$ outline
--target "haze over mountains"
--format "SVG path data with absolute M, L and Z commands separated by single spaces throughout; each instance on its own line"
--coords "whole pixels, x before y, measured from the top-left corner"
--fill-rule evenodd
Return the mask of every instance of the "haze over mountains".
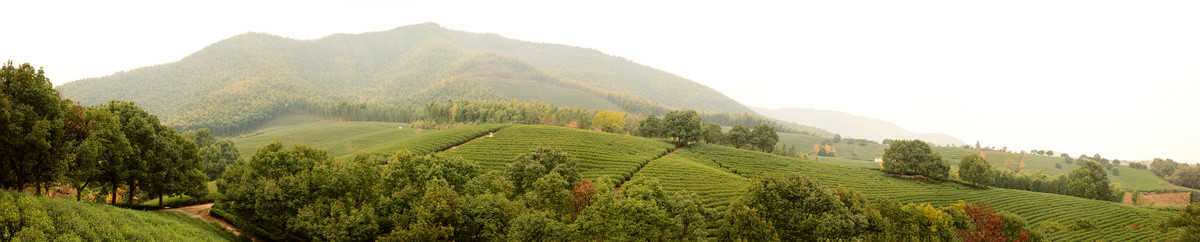
M 766 117 L 822 128 L 841 135 L 845 137 L 860 138 L 879 141 L 885 139 L 917 139 L 941 145 L 962 145 L 967 143 L 949 135 L 937 133 L 917 133 L 909 131 L 895 124 L 883 120 L 831 110 L 823 110 L 792 108 L 775 109 L 757 108 L 751 107 L 754 111 Z
M 753 111 L 716 90 L 676 75 L 590 49 L 509 39 L 493 34 L 482 34 L 446 29 L 434 22 L 400 27 L 385 31 L 356 34 L 336 34 L 313 40 L 298 40 L 262 33 L 246 33 L 217 42 L 176 62 L 140 68 L 103 77 L 78 80 L 58 87 L 64 96 L 88 105 L 103 103 L 113 99 L 133 101 L 173 125 L 195 127 L 222 125 L 233 121 L 225 120 L 267 119 L 294 106 L 315 103 L 352 102 L 407 106 L 418 106 L 431 101 L 462 100 L 505 100 L 538 101 L 574 107 L 660 113 L 672 109 L 694 109 L 706 112 L 749 113 Z M 832 130 L 845 136 L 880 140 L 886 138 L 919 138 L 941 144 L 960 144 L 964 142 L 945 135 L 918 135 L 883 121 L 834 112 L 761 112 L 766 116 Z

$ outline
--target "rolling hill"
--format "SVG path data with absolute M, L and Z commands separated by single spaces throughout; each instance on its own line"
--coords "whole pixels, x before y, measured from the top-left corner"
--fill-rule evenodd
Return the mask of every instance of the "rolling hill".
M 936 133 L 917 133 L 906 130 L 899 126 L 882 120 L 831 110 L 799 109 L 794 108 L 776 109 L 752 108 L 757 113 L 767 117 L 823 129 L 849 137 L 880 141 L 884 139 L 917 139 L 941 145 L 962 145 L 967 143 L 948 135 Z
M 276 116 L 312 106 L 340 102 L 368 103 L 382 105 L 417 106 L 433 101 L 460 100 L 508 100 L 537 101 L 575 107 L 661 113 L 673 109 L 695 109 L 700 111 L 742 113 L 750 110 L 713 89 L 665 72 L 593 50 L 562 45 L 537 43 L 508 39 L 492 34 L 480 34 L 451 30 L 432 23 L 399 27 L 391 30 L 358 34 L 337 34 L 314 40 L 298 40 L 260 33 L 247 33 L 217 42 L 178 61 L 116 73 L 108 76 L 74 81 L 57 87 L 64 96 L 88 105 L 104 103 L 112 99 L 131 100 L 175 127 L 203 127 L 260 124 Z
M 73 199 L 38 196 L 0 191 L 0 210 L 4 216 L 2 221 L 17 223 L 24 221 L 24 226 L 14 224 L 19 231 L 6 231 L 14 234 L 0 234 L 0 236 L 16 236 L 15 241 L 235 241 L 242 240 L 217 223 L 211 223 L 182 214 L 167 212 L 140 211 L 87 202 L 78 202 Z M 11 224 L 4 224 L 4 228 Z

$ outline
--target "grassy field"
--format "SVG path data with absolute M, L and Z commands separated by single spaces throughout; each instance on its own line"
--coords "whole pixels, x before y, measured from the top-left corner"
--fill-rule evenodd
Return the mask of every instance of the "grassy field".
M 181 214 L 166 212 L 152 212 L 118 208 L 107 205 L 83 202 L 60 198 L 51 198 L 6 192 L 0 192 L 0 219 L 6 220 L 14 218 L 21 223 L 22 231 L 14 233 L 18 236 L 28 236 L 28 241 L 229 241 L 242 240 L 216 223 L 210 223 Z
M 445 150 L 457 145 L 467 142 L 471 140 L 505 128 L 509 126 L 508 124 L 487 124 L 461 127 L 418 136 L 401 141 L 376 147 L 368 151 L 367 153 L 383 155 L 391 155 L 400 150 L 407 150 L 415 154 L 423 154 Z
M 402 141 L 423 134 L 438 132 L 438 130 L 421 130 L 411 129 L 407 124 L 382 122 L 350 122 L 318 120 L 308 116 L 298 115 L 292 115 L 279 118 L 255 133 L 238 137 L 234 141 L 242 158 L 249 158 L 258 148 L 276 141 L 283 142 L 286 147 L 295 144 L 302 144 L 328 151 L 331 156 L 337 157 L 351 155 L 358 151 L 365 151 L 374 149 L 378 147 Z
M 799 153 L 812 154 L 815 152 L 813 146 L 821 144 L 823 142 L 829 142 L 832 147 L 838 152 L 836 157 L 848 159 L 855 159 L 855 153 L 857 150 L 857 160 L 864 160 L 869 161 L 878 156 L 882 156 L 886 147 L 882 145 L 874 143 L 858 143 L 852 144 L 844 142 L 833 143 L 831 139 L 822 136 L 787 133 L 779 133 L 780 140 L 777 145 L 784 145 L 795 146 Z
M 747 178 L 754 178 L 769 172 L 797 172 L 814 178 L 827 186 L 843 186 L 854 189 L 873 199 L 888 197 L 894 198 L 902 202 L 925 203 L 942 206 L 962 200 L 971 203 L 985 201 L 998 209 L 1019 214 L 1033 224 L 1050 221 L 1067 224 L 1079 217 L 1091 218 L 1099 222 L 1096 230 L 1052 232 L 1047 234 L 1052 240 L 1090 241 L 1102 239 L 1117 241 L 1140 241 L 1169 236 L 1178 237 L 1177 233 L 1163 234 L 1152 228 L 1134 229 L 1135 226 L 1152 226 L 1173 214 L 1157 209 L 1125 205 L 1117 203 L 1051 194 L 997 188 L 979 189 L 948 182 L 930 182 L 893 177 L 872 169 L 826 163 L 711 145 L 692 145 L 675 153 L 681 158 Z M 717 204 L 727 203 L 730 198 L 716 197 L 705 201 Z M 683 190 L 690 186 L 664 182 L 667 186 L 677 186 L 668 189 Z M 703 175 L 710 178 L 718 175 Z
M 459 156 L 478 162 L 486 169 L 504 169 L 507 164 L 513 162 L 518 155 L 526 153 L 538 147 L 559 148 L 578 159 L 582 177 L 586 179 L 594 179 L 604 176 L 614 179 L 628 179 L 640 167 L 650 161 L 659 157 L 673 149 L 674 145 L 663 141 L 620 134 L 616 134 L 554 126 L 528 125 L 515 125 L 496 132 L 493 136 L 472 141 L 443 153 L 449 155 Z
M 742 196 L 746 192 L 750 179 L 731 173 L 723 169 L 701 164 L 678 155 L 669 155 L 649 162 L 645 167 L 634 175 L 633 179 L 644 179 L 653 178 L 658 179 L 664 190 L 674 192 L 695 192 L 707 207 L 718 209 L 721 211 L 731 202 Z

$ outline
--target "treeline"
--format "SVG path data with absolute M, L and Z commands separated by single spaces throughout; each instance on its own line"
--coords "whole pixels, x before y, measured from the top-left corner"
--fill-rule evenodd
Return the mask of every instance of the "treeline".
M 776 129 L 763 123 L 758 124 L 753 131 L 741 124 L 736 124 L 727 132 L 723 132 L 720 124 L 712 122 L 704 123 L 700 115 L 695 110 L 681 110 L 666 113 L 661 120 L 656 115 L 649 115 L 639 122 L 638 135 L 645 137 L 660 138 L 670 138 L 682 143 L 698 142 L 702 141 L 706 143 L 723 145 L 765 152 L 773 152 L 779 139 Z
M 1024 171 L 1018 172 L 996 169 L 980 154 L 970 154 L 962 158 L 959 166 L 958 175 L 961 180 L 976 186 L 988 186 L 1064 195 L 1107 201 L 1120 202 L 1124 194 L 1120 187 L 1112 184 L 1104 167 L 1097 162 L 1084 159 L 1079 167 L 1065 175 L 1051 177 L 1039 171 Z M 889 141 L 889 147 L 884 150 L 882 172 L 904 175 L 918 175 L 938 180 L 949 180 L 950 165 L 925 142 L 918 140 Z
M 422 241 L 445 240 L 472 241 L 514 240 L 519 241 L 571 240 L 576 241 L 607 240 L 703 240 L 714 236 L 724 240 L 787 241 L 831 239 L 898 240 L 951 240 L 998 236 L 1023 241 L 1043 240 L 1042 234 L 1030 231 L 1018 215 L 994 211 L 984 204 L 958 204 L 939 208 L 924 204 L 900 204 L 889 199 L 870 204 L 858 193 L 846 188 L 829 189 L 801 175 L 768 175 L 757 180 L 739 202 L 722 211 L 706 208 L 694 193 L 666 192 L 655 179 L 636 179 L 622 184 L 616 179 L 581 180 L 578 162 L 565 152 L 541 147 L 519 156 L 503 170 L 485 171 L 473 161 L 437 154 L 417 156 L 401 151 L 383 161 L 363 155 L 341 163 L 333 160 L 327 153 L 300 145 L 288 148 L 276 142 L 260 148 L 250 159 L 231 166 L 218 186 L 224 196 L 211 211 L 247 230 L 271 240 L 320 240 L 343 241 L 380 240 Z
M 1196 189 L 1200 189 L 1200 165 L 1192 165 L 1184 163 L 1179 163 L 1169 159 L 1156 158 L 1150 163 L 1149 168 L 1154 174 L 1175 185 Z
M 1024 171 L 1016 172 L 1004 170 L 991 170 L 995 181 L 992 185 L 996 187 L 1066 195 L 1099 200 L 1121 202 L 1125 191 L 1118 186 L 1111 183 L 1104 168 L 1098 162 L 1087 160 L 1075 169 L 1064 175 L 1049 176 L 1039 171 Z
M 68 186 L 75 190 L 77 200 L 81 200 L 86 189 L 97 187 L 101 195 L 110 194 L 112 204 L 118 201 L 118 193 L 123 192 L 127 201 L 131 206 L 136 195 L 158 196 L 186 194 L 200 197 L 206 191 L 203 186 L 206 177 L 201 170 L 201 161 L 197 147 L 194 142 L 175 132 L 173 128 L 162 124 L 159 119 L 130 102 L 111 101 L 107 104 L 85 107 L 61 98 L 42 70 L 36 70 L 30 65 L 13 66 L 11 60 L 0 69 L 0 151 L 0 162 L 0 188 L 22 190 L 32 187 L 36 194 L 42 194 L 54 187 Z

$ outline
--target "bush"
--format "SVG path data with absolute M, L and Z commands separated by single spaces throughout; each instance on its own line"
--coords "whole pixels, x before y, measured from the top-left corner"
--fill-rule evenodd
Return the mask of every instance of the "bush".
M 1081 217 L 1075 219 L 1069 227 L 1071 230 L 1080 231 L 1092 230 L 1097 228 L 1097 223 L 1094 219 Z

